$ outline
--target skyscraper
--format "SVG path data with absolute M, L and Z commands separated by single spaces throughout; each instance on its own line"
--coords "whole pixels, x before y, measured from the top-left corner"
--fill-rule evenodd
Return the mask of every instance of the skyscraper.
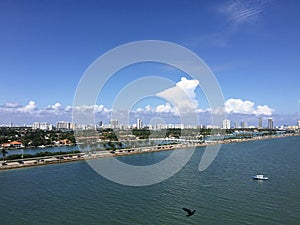
M 258 119 L 258 128 L 262 128 L 262 118 L 261 115 Z
M 137 119 L 137 129 L 142 129 L 142 120 L 141 119 Z
M 269 118 L 268 121 L 268 129 L 273 129 L 274 125 L 273 123 L 273 119 L 271 118 Z
M 56 124 L 56 129 L 59 129 L 57 130 L 62 129 L 70 129 L 70 122 L 60 121 L 59 120 Z
M 230 120 L 226 119 L 224 120 L 223 121 L 223 129 L 230 129 Z

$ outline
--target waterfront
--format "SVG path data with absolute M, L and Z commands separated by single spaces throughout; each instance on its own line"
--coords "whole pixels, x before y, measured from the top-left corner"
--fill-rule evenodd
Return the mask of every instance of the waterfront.
M 141 154 L 152 152 L 174 150 L 174 149 L 191 148 L 213 145 L 226 144 L 236 142 L 259 141 L 276 138 L 284 138 L 296 135 L 294 134 L 282 134 L 280 135 L 272 135 L 247 138 L 222 138 L 221 136 L 217 136 L 204 142 L 200 142 L 197 140 L 188 140 L 178 139 L 176 143 L 172 143 L 177 139 L 169 139 L 161 138 L 151 141 L 156 144 L 152 146 L 145 145 L 148 141 L 142 141 L 143 145 L 138 144 L 137 142 L 135 148 L 121 148 L 113 150 L 104 150 L 103 145 L 94 145 L 93 149 L 89 146 L 66 146 L 42 148 L 32 148 L 11 150 L 7 152 L 9 156 L 17 156 L 17 159 L 7 160 L 0 165 L 0 170 L 13 169 L 24 167 L 47 165 L 52 164 L 94 159 L 100 158 L 115 157 L 124 155 Z M 29 154 L 30 157 L 22 158 L 23 155 Z M 42 153 L 41 157 L 39 153 Z M 35 155 L 39 154 L 39 156 Z
M 298 164 L 300 157 L 299 147 L 300 136 L 223 145 L 217 157 L 208 169 L 201 173 L 197 169 L 204 147 L 199 147 L 187 165 L 177 174 L 171 178 L 159 184 L 145 187 L 132 187 L 119 185 L 106 180 L 93 171 L 85 161 L 4 171 L 0 173 L 1 206 L 0 215 L 3 224 L 127 224 L 296 224 L 300 219 L 299 213 L 300 183 L 300 170 Z M 137 165 L 154 163 L 166 157 L 172 151 L 163 151 L 144 154 L 138 154 L 127 156 L 120 156 L 119 159 L 125 162 Z M 271 178 L 266 182 L 253 181 L 251 176 L 261 172 Z M 197 210 L 194 216 L 187 219 L 181 207 L 187 207 Z

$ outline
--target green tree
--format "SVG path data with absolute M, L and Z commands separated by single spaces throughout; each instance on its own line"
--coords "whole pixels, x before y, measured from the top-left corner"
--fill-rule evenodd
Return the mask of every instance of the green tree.
M 142 128 L 144 129 L 134 129 L 132 130 L 132 134 L 141 139 L 148 139 L 151 134 L 150 130 L 146 128 Z
M 108 142 L 107 144 L 108 148 L 106 149 L 111 150 L 115 151 L 116 149 L 115 144 L 112 142 Z

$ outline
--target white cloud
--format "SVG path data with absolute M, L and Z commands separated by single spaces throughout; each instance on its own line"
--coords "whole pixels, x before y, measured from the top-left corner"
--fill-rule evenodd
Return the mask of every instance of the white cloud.
M 135 110 L 135 113 L 150 113 L 154 112 L 154 110 L 150 105 L 146 105 L 144 108 L 140 107 Z
M 254 0 L 232 0 L 234 1 L 229 1 L 224 4 L 217 9 L 220 13 L 225 15 L 230 22 L 237 25 L 246 23 L 251 22 L 255 22 L 263 11 L 266 6 L 266 1 Z
M 10 103 L 6 103 L 5 102 L 4 107 L 9 108 L 16 108 L 20 107 L 19 104 L 15 103 L 14 103 L 8 102 Z
M 105 109 L 104 105 L 94 105 L 93 108 L 94 112 L 98 113 L 99 112 L 103 112 Z
M 65 111 L 70 112 L 68 111 L 72 111 L 72 106 L 68 105 L 67 107 L 66 105 Z
M 182 77 L 180 81 L 176 84 L 176 86 L 165 90 L 159 93 L 157 93 L 157 96 L 161 97 L 168 101 L 172 103 L 176 109 L 180 112 L 188 112 L 192 110 L 196 110 L 198 106 L 198 102 L 196 98 L 196 94 L 195 91 L 200 81 L 196 80 L 190 80 L 186 79 L 188 78 Z M 170 107 L 167 105 L 161 106 L 161 108 L 166 108 L 166 110 Z
M 157 95 L 165 98 L 168 102 L 154 106 L 148 105 L 139 108 L 131 112 L 114 112 L 103 105 L 85 105 L 73 107 L 69 105 L 64 108 L 59 102 L 44 108 L 37 108 L 35 101 L 30 101 L 27 105 L 23 106 L 9 103 L 0 106 L 0 125 L 4 121 L 23 121 L 22 124 L 28 121 L 32 122 L 37 121 L 47 121 L 68 120 L 72 120 L 72 112 L 84 118 L 91 113 L 93 113 L 102 120 L 103 118 L 108 119 L 114 114 L 118 119 L 122 117 L 127 118 L 128 113 L 133 113 L 137 118 L 140 117 L 150 118 L 155 117 L 165 117 L 166 119 L 177 118 L 181 115 L 188 115 L 185 113 L 198 113 L 200 117 L 213 113 L 223 112 L 224 108 L 212 111 L 211 109 L 202 109 L 198 107 L 195 90 L 199 82 L 194 80 L 190 80 L 183 78 L 175 86 L 157 94 Z M 258 105 L 257 107 L 253 101 L 230 98 L 225 103 L 225 112 L 229 114 L 243 114 L 246 118 L 247 116 L 260 115 L 271 116 L 274 110 L 267 105 Z
M 48 105 L 46 108 L 46 110 L 53 110 L 57 111 L 62 110 L 62 105 L 60 103 L 56 103 L 53 105 Z
M 226 47 L 228 43 L 232 37 L 238 30 L 242 26 L 248 24 L 254 24 L 258 23 L 264 12 L 267 8 L 273 2 L 266 0 L 227 0 L 229 1 L 224 1 L 220 4 L 214 5 L 213 11 L 217 13 L 217 15 L 221 15 L 223 26 L 219 26 L 217 30 L 213 33 L 202 35 L 197 37 L 193 37 L 187 41 L 187 45 L 194 46 L 205 46 Z
M 34 111 L 35 109 L 36 111 L 36 103 L 33 101 L 29 101 L 29 102 L 26 106 L 18 108 L 19 111 L 22 112 L 29 112 L 29 113 Z
M 236 113 L 249 114 L 253 113 L 254 109 L 254 103 L 250 101 L 244 101 L 240 99 L 228 99 L 225 103 L 225 111 L 228 113 Z
M 104 105 L 100 105 L 94 104 L 96 105 L 83 105 L 74 107 L 73 110 L 77 112 L 78 113 L 103 113 L 105 114 L 111 112 L 111 110 L 106 108 Z M 70 108 L 69 109 L 70 111 Z
M 138 113 L 139 113 L 146 111 L 142 108 L 137 108 L 136 111 Z
M 151 112 L 152 111 L 152 107 L 149 105 L 148 104 L 145 108 L 146 112 Z
M 273 109 L 272 109 L 266 105 L 261 106 L 260 104 L 258 107 L 257 105 L 257 110 L 253 112 L 255 113 L 253 114 L 260 115 L 265 115 L 269 116 L 273 114 L 271 113 L 275 110 Z
M 165 104 L 158 105 L 155 109 L 155 112 L 159 114 L 159 113 L 172 114 L 176 115 L 178 114 L 175 108 L 171 106 L 170 102 Z
M 61 105 L 62 106 L 60 103 L 56 103 L 51 107 L 55 110 L 57 110 L 61 109 Z
M 202 113 L 207 112 L 207 110 L 201 109 L 200 108 L 195 111 L 198 113 Z
M 236 99 L 230 98 L 232 99 L 228 99 L 225 103 L 225 109 L 226 113 L 235 113 L 246 114 L 265 115 L 270 116 L 274 110 L 269 107 L 270 106 L 265 105 L 261 106 L 262 105 L 258 105 L 255 109 L 255 105 L 254 102 L 247 100 L 244 101 L 240 99 Z

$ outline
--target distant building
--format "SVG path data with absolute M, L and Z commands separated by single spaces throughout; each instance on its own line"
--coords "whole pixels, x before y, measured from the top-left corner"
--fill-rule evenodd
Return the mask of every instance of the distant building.
M 70 123 L 70 130 L 76 130 L 76 124 L 74 123 Z
M 219 129 L 221 127 L 214 125 L 207 125 L 207 129 Z
M 137 129 L 142 129 L 143 125 L 142 124 L 142 120 L 141 119 L 137 119 L 137 124 L 136 125 Z
M 175 124 L 175 128 L 180 129 L 184 129 L 185 128 L 184 124 Z
M 274 127 L 274 123 L 272 118 L 268 118 L 268 129 L 273 129 Z
M 110 126 L 113 130 L 114 129 L 118 127 L 118 120 L 116 119 L 111 119 L 110 122 Z
M 231 125 L 230 124 L 230 120 L 226 119 L 224 121 L 223 119 L 223 124 L 222 128 L 225 129 L 230 129 Z
M 299 129 L 300 129 L 300 121 L 299 119 L 297 124 Z
M 32 125 L 32 129 L 48 130 L 52 130 L 53 129 L 53 125 L 46 122 L 34 122 Z
M 155 130 L 167 129 L 165 128 L 167 128 L 165 124 L 156 124 L 155 126 Z
M 24 147 L 22 143 L 22 142 L 17 141 L 13 141 L 9 143 L 12 145 L 10 146 L 18 148 Z
M 40 129 L 40 123 L 38 122 L 34 122 L 32 125 L 32 129 Z
M 22 142 L 17 141 L 13 141 L 8 143 L 3 143 L 1 146 L 1 147 L 6 148 L 12 147 L 15 148 L 23 148 L 24 146 Z
M 50 124 L 49 124 L 46 122 L 41 122 L 40 125 L 40 129 L 43 130 L 49 130 Z
M 169 129 L 174 129 L 175 127 L 175 125 L 173 124 L 168 124 L 167 127 Z
M 287 129 L 290 130 L 297 130 L 298 128 L 298 126 L 288 126 Z
M 59 130 L 61 129 L 65 129 L 69 130 L 71 127 L 71 123 L 69 122 L 62 121 L 58 121 L 56 124 L 56 129 L 60 129 Z
M 241 122 L 241 126 L 239 127 L 244 128 L 248 128 L 248 123 L 246 122 Z
M 120 124 L 119 127 L 120 130 L 126 130 L 126 125 L 122 124 Z
M 258 128 L 262 128 L 263 127 L 262 124 L 262 117 L 259 117 L 258 120 Z

